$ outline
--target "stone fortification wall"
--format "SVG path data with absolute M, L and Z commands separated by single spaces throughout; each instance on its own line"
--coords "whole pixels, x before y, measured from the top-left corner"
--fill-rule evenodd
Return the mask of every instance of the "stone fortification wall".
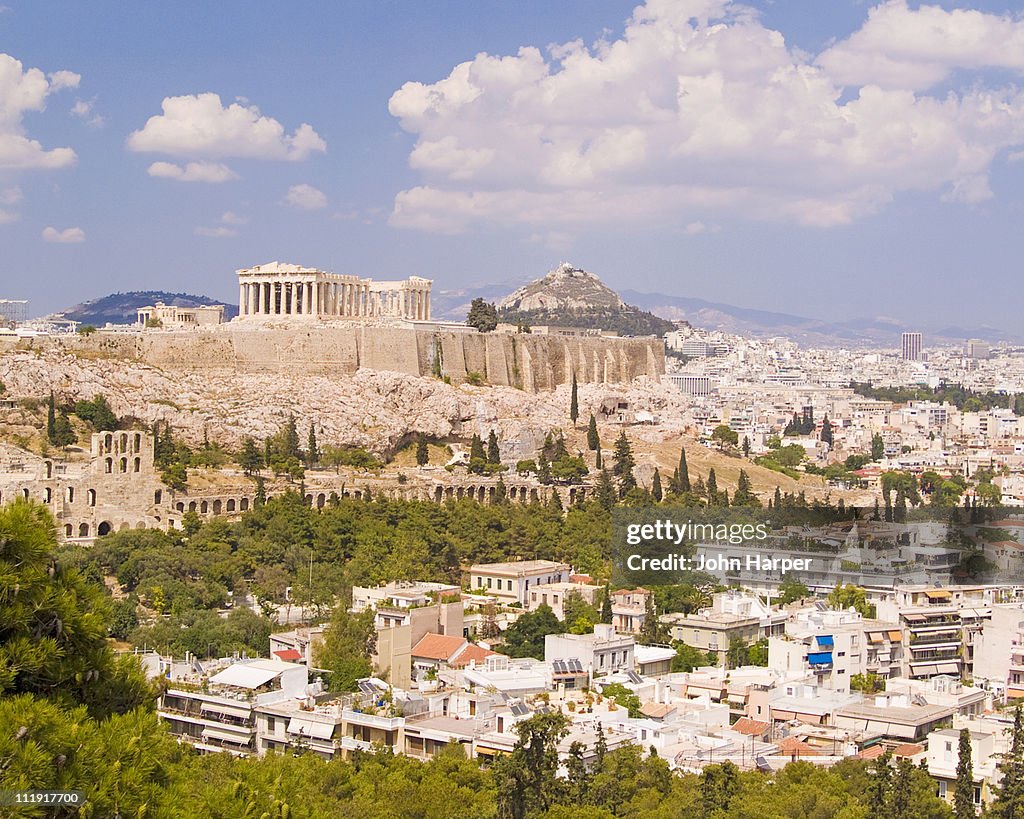
M 532 392 L 549 390 L 570 381 L 574 371 L 580 383 L 627 383 L 639 376 L 659 376 L 664 373 L 663 344 L 657 337 L 632 339 L 462 332 L 440 332 L 396 327 L 320 324 L 311 326 L 261 327 L 224 326 L 183 331 L 154 331 L 117 334 L 100 332 L 87 336 L 0 339 L 0 352 L 10 349 L 60 349 L 87 358 L 125 359 L 167 370 L 224 370 L 247 373 L 276 372 L 326 376 L 351 376 L 360 368 L 398 372 L 416 376 L 445 375 L 454 383 L 461 383 L 476 372 L 489 384 L 517 387 Z

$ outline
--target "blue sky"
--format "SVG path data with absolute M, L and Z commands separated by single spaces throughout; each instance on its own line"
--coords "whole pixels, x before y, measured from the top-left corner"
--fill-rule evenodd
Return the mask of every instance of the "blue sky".
M 380 278 L 424 274 L 440 289 L 534 278 L 565 259 L 594 271 L 616 288 L 664 292 L 825 318 L 886 315 L 921 324 L 990 324 L 1019 331 L 1019 268 L 1024 249 L 1024 27 L 1019 8 L 992 2 L 920 4 L 793 0 L 736 5 L 720 0 L 506 2 L 254 3 L 149 3 L 4 0 L 0 21 L 0 87 L 0 297 L 29 298 L 36 314 L 118 290 L 153 288 L 236 298 L 233 269 L 276 259 Z

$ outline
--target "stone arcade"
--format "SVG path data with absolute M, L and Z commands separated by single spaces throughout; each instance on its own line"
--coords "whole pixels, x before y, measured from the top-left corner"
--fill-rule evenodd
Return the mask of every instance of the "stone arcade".
M 368 319 L 389 318 L 428 322 L 431 318 L 430 300 L 431 280 L 414 276 L 400 281 L 379 282 L 353 275 L 342 275 L 275 261 L 271 263 L 238 270 L 239 290 L 239 320 L 304 317 L 310 319 Z

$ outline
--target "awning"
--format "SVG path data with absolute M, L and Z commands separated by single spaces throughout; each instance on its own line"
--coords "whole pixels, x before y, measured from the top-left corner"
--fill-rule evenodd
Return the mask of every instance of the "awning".
M 771 709 L 771 715 L 773 719 L 783 721 L 789 721 L 795 719 L 795 713 L 792 711 Z
M 204 728 L 202 735 L 204 739 L 214 739 L 240 745 L 248 745 L 251 739 L 251 734 L 240 734 L 224 730 L 220 730 L 211 728 Z
M 815 637 L 818 647 L 832 649 L 834 642 L 832 635 L 819 635 Z
M 327 723 L 309 720 L 304 720 L 296 717 L 292 717 L 289 722 L 287 732 L 291 734 L 322 739 L 330 739 L 333 735 L 335 727 L 335 723 Z
M 890 641 L 895 642 L 902 642 L 902 632 L 895 630 L 889 630 L 888 634 Z
M 230 716 L 245 719 L 251 716 L 251 709 L 241 706 L 233 706 L 210 702 L 202 702 L 200 712 L 207 712 Z
M 833 657 L 832 652 L 817 652 L 807 654 L 807 659 L 810 664 L 815 665 L 831 664 L 833 661 Z
M 884 638 L 884 632 L 869 632 L 867 636 L 870 643 L 879 643 L 883 642 Z
M 925 621 L 926 617 L 920 614 L 905 614 L 903 616 L 905 621 L 909 623 L 920 623 Z
M 249 689 L 255 689 L 276 678 L 281 674 L 281 670 L 274 670 L 242 663 L 237 663 L 225 669 L 210 679 L 210 683 L 236 686 Z
M 302 654 L 294 648 L 289 648 L 287 649 L 280 650 L 272 652 L 274 655 L 283 661 L 295 662 L 302 659 Z
M 933 675 L 937 673 L 937 666 L 934 664 L 911 664 L 911 673 L 917 675 Z
M 952 595 L 950 591 L 945 589 L 935 589 L 933 590 L 926 590 L 925 593 L 929 600 L 941 600 L 950 599 Z
M 959 665 L 953 662 L 937 663 L 937 673 L 942 674 L 948 674 L 959 675 L 960 673 Z

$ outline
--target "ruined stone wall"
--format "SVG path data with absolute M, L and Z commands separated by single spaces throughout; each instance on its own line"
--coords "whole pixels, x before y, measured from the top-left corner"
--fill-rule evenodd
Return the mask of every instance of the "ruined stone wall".
M 571 380 L 574 371 L 580 383 L 626 383 L 639 376 L 659 376 L 664 373 L 663 345 L 659 338 L 630 339 L 463 332 L 441 332 L 382 326 L 320 324 L 269 328 L 224 326 L 183 331 L 157 331 L 116 334 L 100 332 L 85 336 L 0 339 L 0 352 L 11 349 L 59 349 L 82 357 L 132 360 L 166 370 L 225 370 L 248 373 L 275 372 L 348 377 L 361 368 L 399 372 L 416 376 L 441 374 L 458 384 L 474 373 L 490 384 L 515 387 L 532 392 L 550 390 Z

